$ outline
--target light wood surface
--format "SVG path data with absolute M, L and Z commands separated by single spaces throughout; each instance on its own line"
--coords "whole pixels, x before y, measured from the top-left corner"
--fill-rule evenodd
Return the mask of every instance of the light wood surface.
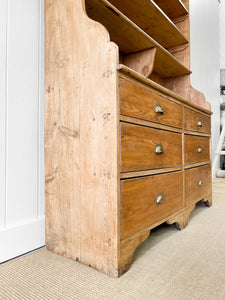
M 182 170 L 182 166 L 178 167 L 175 167 L 159 169 L 154 169 L 143 171 L 131 172 L 121 173 L 120 176 L 121 179 L 127 179 L 135 177 L 139 177 L 143 176 L 154 175 L 173 172 L 175 171 L 179 171 Z
M 119 275 L 121 275 L 129 269 L 132 262 L 132 260 L 134 252 L 138 246 L 139 245 L 149 237 L 150 231 L 151 230 L 147 229 L 144 230 L 136 235 L 136 236 L 131 237 L 130 239 L 122 240 L 120 244 L 120 253 L 119 268 L 118 266 L 119 271 Z
M 82 262 L 113 276 L 118 276 L 119 205 L 118 207 L 119 193 L 117 161 L 118 144 L 117 135 L 118 126 L 117 107 L 117 78 L 116 67 L 119 61 L 118 47 L 109 41 L 109 35 L 103 26 L 89 19 L 84 12 L 84 1 L 46 0 L 45 4 L 46 36 L 46 71 L 45 120 L 46 200 L 46 247 L 55 252 Z M 98 44 L 98 51 L 93 51 Z
M 106 0 L 45 0 L 46 26 L 45 150 L 46 170 L 46 247 L 50 250 L 83 263 L 113 276 L 118 276 L 128 269 L 135 249 L 148 235 L 150 230 L 164 222 L 179 224 L 180 230 L 186 226 L 191 211 L 200 199 L 198 194 L 192 202 L 185 204 L 184 172 L 201 172 L 206 167 L 201 164 L 210 163 L 210 128 L 209 119 L 211 112 L 203 107 L 207 105 L 203 96 L 190 86 L 190 49 L 189 44 L 173 47 L 168 51 Z M 135 0 L 131 2 L 114 0 L 124 8 L 132 9 L 136 6 L 139 20 L 145 22 L 145 18 L 141 20 L 140 15 L 145 13 L 143 7 L 156 9 L 154 23 L 161 14 L 163 28 L 166 19 L 170 26 L 175 27 L 153 2 Z M 189 32 L 189 16 L 174 20 L 188 40 Z M 200 131 L 196 130 L 195 125 L 200 116 L 203 123 Z M 206 205 L 211 205 L 211 195 L 209 190 L 205 201 Z M 159 34 L 160 22 L 154 32 Z M 202 146 L 202 153 L 197 152 L 198 146 Z M 202 106 L 195 105 L 199 100 Z M 181 1 L 172 2 L 181 5 Z M 127 63 L 126 67 L 118 63 Z M 181 91 L 180 95 L 173 92 Z
M 179 230 L 183 230 L 188 224 L 189 219 L 190 215 L 190 213 L 194 210 L 195 206 L 195 203 L 188 206 L 186 206 L 184 210 L 182 210 L 175 215 L 171 217 L 167 220 L 167 224 L 171 224 L 170 225 L 175 223 L 177 227 Z
M 121 172 L 127 172 L 134 171 L 169 167 L 182 165 L 182 138 L 181 134 L 151 128 L 142 126 L 139 126 L 121 122 Z M 155 148 L 159 143 L 163 148 L 164 153 L 160 154 L 155 154 Z
M 188 14 L 188 10 L 187 9 L 181 0 L 154 0 L 154 1 L 165 13 L 168 17 L 172 20 L 178 17 Z
M 144 31 L 164 47 L 169 48 L 183 44 L 189 42 L 175 25 L 152 0 L 122 0 L 124 1 L 116 0 L 109 0 L 110 4 L 111 3 L 136 24 Z M 137 6 L 138 8 L 138 14 L 137 11 Z
M 189 98 L 181 96 L 180 94 L 176 93 L 172 90 L 170 90 L 167 88 L 145 77 L 137 72 L 126 66 L 122 64 L 119 64 L 117 68 L 121 72 L 121 76 L 123 74 L 128 76 L 128 78 L 133 78 L 146 85 L 152 88 L 157 92 L 158 91 L 165 95 L 166 95 L 183 103 L 192 108 L 194 108 L 199 111 L 204 112 L 209 115 L 213 114 L 212 113 L 210 109 L 210 105 L 207 105 L 207 103 L 206 103 L 207 109 L 204 104 L 200 105 L 200 106 L 189 100 L 188 101 Z
M 185 147 L 185 164 L 192 164 L 196 163 L 210 160 L 210 139 L 207 137 L 202 137 L 189 135 L 185 135 L 184 139 Z M 198 152 L 198 148 L 201 147 L 202 151 L 200 152 Z
M 210 103 L 206 101 L 205 96 L 200 92 L 193 88 L 190 83 L 190 77 L 185 75 L 179 77 L 173 78 L 169 78 L 164 80 L 164 84 L 163 85 L 170 90 L 173 91 L 181 96 L 186 99 L 189 99 L 191 102 L 204 109 L 210 111 L 211 109 Z
M 88 15 L 93 19 L 99 22 L 105 26 L 109 32 L 111 40 L 115 42 L 119 47 L 121 52 L 128 54 L 137 52 L 148 49 L 153 47 L 157 47 L 154 68 L 154 72 L 155 72 L 162 77 L 170 77 L 182 75 L 186 74 L 190 74 L 190 70 L 184 66 L 175 58 L 164 48 L 140 28 L 131 21 L 117 9 L 106 0 L 86 0 L 86 7 Z
M 173 173 L 135 179 L 125 180 L 121 181 L 122 203 L 122 238 L 124 239 L 138 231 L 152 224 L 182 208 L 183 206 L 183 179 L 182 172 L 177 172 Z M 159 193 L 162 193 L 165 198 L 164 202 L 160 204 L 156 204 L 156 199 Z
M 205 165 L 209 164 L 207 165 L 211 164 L 211 160 L 207 160 L 209 161 L 199 162 L 198 162 L 194 164 L 186 165 L 185 164 L 184 169 L 188 169 L 196 167 L 199 167 Z
M 210 134 L 211 132 L 211 126 L 210 117 L 207 116 L 199 113 L 195 111 L 189 109 L 185 109 L 185 128 L 186 130 L 195 131 L 202 133 Z
M 123 56 L 123 63 L 132 69 L 146 77 L 148 77 L 151 75 L 154 68 L 156 53 L 157 50 L 156 47 L 153 47 L 153 48 L 137 52 L 137 53 L 126 55 Z
M 184 131 L 181 129 L 169 126 L 163 125 L 162 124 L 153 122 L 140 119 L 132 117 L 121 115 L 120 116 L 120 120 L 126 122 L 126 123 L 130 123 L 144 126 L 153 128 L 160 129 L 172 132 L 181 133 Z
M 128 81 L 120 78 L 120 113 L 123 115 L 130 116 L 141 119 L 147 120 L 158 123 L 174 127 L 183 128 L 183 110 L 182 106 L 178 104 L 168 100 L 166 98 L 156 94 L 147 89 L 146 86 L 143 88 L 134 83 Z M 163 113 L 155 112 L 156 105 L 160 105 L 163 110 Z
M 196 131 L 184 130 L 184 134 L 189 134 L 199 136 L 201 133 L 201 136 L 209 137 L 210 139 L 211 135 L 211 134 L 202 133 L 196 132 L 198 131 L 194 132 Z
M 211 167 L 210 165 L 206 165 L 201 167 L 189 169 L 185 171 L 185 197 L 186 205 L 188 205 L 192 203 L 195 203 L 200 200 L 204 199 L 206 201 L 211 199 L 208 199 L 212 193 L 211 182 Z

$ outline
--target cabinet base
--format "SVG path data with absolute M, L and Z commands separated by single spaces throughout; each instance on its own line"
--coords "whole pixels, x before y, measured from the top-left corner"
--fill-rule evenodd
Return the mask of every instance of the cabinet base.
M 147 239 L 150 233 L 150 229 L 143 231 L 134 236 L 123 241 L 121 241 L 120 250 L 120 259 L 118 271 L 118 275 L 120 276 L 127 271 L 130 267 L 132 263 L 133 256 L 136 249 L 141 243 Z
M 145 230 L 136 234 L 136 235 L 129 238 L 125 240 L 121 241 L 120 250 L 120 259 L 118 271 L 118 276 L 120 276 L 127 271 L 128 271 L 132 263 L 133 256 L 136 249 L 141 243 L 147 239 L 150 234 L 151 229 L 159 225 L 161 225 L 157 223 Z M 182 230 L 188 225 L 189 219 L 191 213 L 195 208 L 197 202 L 186 207 L 180 211 L 176 214 L 172 215 L 169 219 L 165 220 L 166 223 L 170 225 L 176 223 L 176 225 L 177 229 Z M 211 195 L 202 200 L 204 204 L 208 207 L 212 206 L 212 197 Z
M 188 225 L 190 214 L 194 209 L 195 207 L 195 203 L 183 209 L 181 212 L 169 219 L 168 218 L 167 224 L 171 224 L 176 223 L 176 227 L 180 230 L 182 230 Z

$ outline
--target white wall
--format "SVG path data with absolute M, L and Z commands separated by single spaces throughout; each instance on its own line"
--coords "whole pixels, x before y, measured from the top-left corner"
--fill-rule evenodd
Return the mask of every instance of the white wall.
M 220 53 L 219 46 L 220 42 L 219 27 L 219 2 L 216 0 L 190 0 L 190 19 L 191 23 L 190 27 L 191 33 L 191 68 L 193 72 L 191 76 L 192 86 L 204 93 L 207 101 L 211 104 L 213 114 L 212 119 L 212 153 L 213 159 L 218 142 L 220 130 Z
M 0 262 L 11 258 L 44 245 L 44 140 L 44 108 L 43 83 L 44 77 L 43 46 L 44 0 L 0 0 L 0 7 Z
M 220 67 L 221 69 L 225 69 L 225 1 L 223 0 L 222 0 L 220 6 L 219 13 L 220 31 Z

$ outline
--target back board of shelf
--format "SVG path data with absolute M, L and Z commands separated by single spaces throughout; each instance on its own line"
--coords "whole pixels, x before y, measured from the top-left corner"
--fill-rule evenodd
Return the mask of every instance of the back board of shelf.
M 181 0 L 154 0 L 154 1 L 164 12 L 171 20 L 173 20 L 177 18 L 188 14 L 188 10 L 187 9 Z

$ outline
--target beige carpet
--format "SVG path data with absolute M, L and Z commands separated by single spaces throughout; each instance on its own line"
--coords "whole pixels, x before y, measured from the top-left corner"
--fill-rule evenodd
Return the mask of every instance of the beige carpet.
M 18 299 L 22 300 L 37 299 L 115 299 L 156 300 L 160 299 L 171 300 L 225 300 L 225 179 L 217 179 L 213 185 L 213 196 L 214 200 L 213 207 L 207 208 L 201 205 L 192 213 L 188 227 L 182 231 L 178 231 L 172 226 L 163 225 L 153 232 L 147 241 L 142 244 L 135 253 L 134 262 L 130 270 L 119 279 L 112 278 L 83 265 L 53 254 L 44 249 L 39 250 L 16 259 L 0 265 L 0 299 Z

